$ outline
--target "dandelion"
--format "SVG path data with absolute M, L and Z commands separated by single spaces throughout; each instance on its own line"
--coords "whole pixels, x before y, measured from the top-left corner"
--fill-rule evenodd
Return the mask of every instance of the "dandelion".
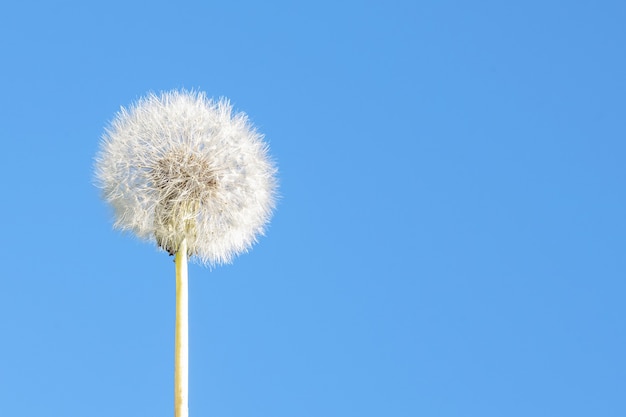
M 227 100 L 212 101 L 201 92 L 171 91 L 159 95 L 151 94 L 127 109 L 122 108 L 105 132 L 96 161 L 96 182 L 103 192 L 103 197 L 115 210 L 115 228 L 133 232 L 140 238 L 152 242 L 175 257 L 176 269 L 175 417 L 188 416 L 187 403 L 188 358 L 187 293 L 187 258 L 209 265 L 229 263 L 237 255 L 250 249 L 264 231 L 272 213 L 276 188 L 276 170 L 270 159 L 262 136 L 252 126 L 244 113 L 235 113 Z

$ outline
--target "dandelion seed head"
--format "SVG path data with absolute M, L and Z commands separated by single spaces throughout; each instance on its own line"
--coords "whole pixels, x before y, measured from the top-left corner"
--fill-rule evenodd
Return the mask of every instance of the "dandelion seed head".
M 104 199 L 114 207 L 116 228 L 133 232 L 140 238 L 152 241 L 171 254 L 175 254 L 182 239 L 187 239 L 189 255 L 200 262 L 211 265 L 231 262 L 233 257 L 248 250 L 264 232 L 273 211 L 276 191 L 276 169 L 268 155 L 268 150 L 261 134 L 253 127 L 244 113 L 234 113 L 231 104 L 225 99 L 213 101 L 200 92 L 173 91 L 146 96 L 128 108 L 122 108 L 106 129 L 96 159 L 95 173 L 97 185 L 102 189 Z

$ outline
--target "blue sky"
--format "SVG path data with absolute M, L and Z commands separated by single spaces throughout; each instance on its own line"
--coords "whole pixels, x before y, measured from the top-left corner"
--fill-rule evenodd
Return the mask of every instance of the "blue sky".
M 5 416 L 171 416 L 173 410 L 174 265 L 165 252 L 111 229 L 112 214 L 92 184 L 93 157 L 104 128 L 118 110 L 150 91 L 195 87 L 214 97 L 227 96 L 265 134 L 279 168 L 281 200 L 267 234 L 253 250 L 230 265 L 210 270 L 194 264 L 190 268 L 190 415 L 231 417 L 406 416 L 626 416 L 626 303 L 626 123 L 626 5 L 617 1 L 491 1 L 145 2 L 112 0 L 105 2 L 4 2 L 0 7 L 2 181 L 3 265 L 0 299 L 0 402 Z

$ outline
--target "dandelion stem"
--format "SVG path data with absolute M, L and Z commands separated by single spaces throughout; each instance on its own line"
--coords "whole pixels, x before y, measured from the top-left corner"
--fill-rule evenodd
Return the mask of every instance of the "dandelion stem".
M 174 384 L 175 394 L 175 417 L 188 417 L 188 271 L 187 264 L 188 252 L 186 239 L 183 239 L 179 247 L 175 257 L 176 281 L 176 312 L 175 335 L 175 380 Z

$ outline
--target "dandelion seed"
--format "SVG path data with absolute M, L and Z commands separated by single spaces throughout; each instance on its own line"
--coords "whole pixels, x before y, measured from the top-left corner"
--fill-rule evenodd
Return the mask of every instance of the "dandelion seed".
M 274 164 L 269 160 L 263 138 L 251 125 L 244 113 L 233 113 L 231 106 L 227 100 L 212 101 L 200 92 L 172 91 L 158 96 L 153 94 L 139 101 L 128 109 L 122 109 L 106 131 L 96 161 L 96 179 L 104 194 L 104 199 L 114 207 L 116 216 L 115 227 L 122 230 L 130 230 L 143 239 L 154 241 L 159 247 L 172 254 L 176 253 L 183 238 L 187 239 L 189 254 L 200 262 L 213 265 L 231 262 L 234 256 L 248 250 L 263 233 L 273 210 L 276 185 Z

